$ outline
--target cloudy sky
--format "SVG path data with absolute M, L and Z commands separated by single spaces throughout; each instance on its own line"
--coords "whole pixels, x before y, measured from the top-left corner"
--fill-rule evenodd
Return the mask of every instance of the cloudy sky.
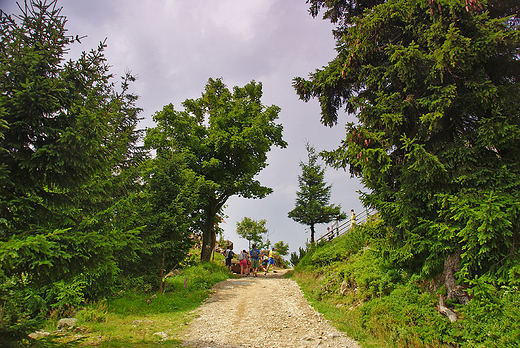
M 274 148 L 268 155 L 268 166 L 258 177 L 262 184 L 274 189 L 274 193 L 262 200 L 249 200 L 238 197 L 229 198 L 226 209 L 226 223 L 222 224 L 225 237 L 235 242 L 235 250 L 246 248 L 248 243 L 235 235 L 236 223 L 246 216 L 256 220 L 266 219 L 270 232 L 269 239 L 273 244 L 281 240 L 289 244 L 291 252 L 303 247 L 310 237 L 309 229 L 288 218 L 287 213 L 293 209 L 298 187 L 297 177 L 301 172 L 298 162 L 306 160 L 305 142 L 309 141 L 318 151 L 335 149 L 344 137 L 344 123 L 356 121 L 353 117 L 345 114 L 340 116 L 338 126 L 329 129 L 320 123 L 319 105 L 314 99 L 308 103 L 299 100 L 291 84 L 294 77 L 307 77 L 310 72 L 325 65 L 335 57 L 334 42 L 331 31 L 334 26 L 320 18 L 313 19 L 308 13 L 308 4 L 300 0 L 57 0 L 68 20 L 67 27 L 70 35 L 87 35 L 80 45 L 74 44 L 70 54 L 73 59 L 82 51 L 88 51 L 107 37 L 106 56 L 114 74 L 121 76 L 128 69 L 138 78 L 131 88 L 141 97 L 137 104 L 144 109 L 142 127 L 153 127 L 152 115 L 166 104 L 173 103 L 178 109 L 183 100 L 200 96 L 208 79 L 221 77 L 228 87 L 242 86 L 253 80 L 263 83 L 263 104 L 280 106 L 279 122 L 284 126 L 284 138 L 288 143 L 287 149 Z M 347 172 L 326 168 L 326 182 L 333 185 L 331 203 L 340 204 L 344 211 L 362 211 L 357 191 L 362 189 L 358 179 L 352 179 Z M 15 0 L 0 0 L 0 9 L 9 14 L 20 13 Z M 326 225 L 317 225 L 317 238 L 326 232 Z

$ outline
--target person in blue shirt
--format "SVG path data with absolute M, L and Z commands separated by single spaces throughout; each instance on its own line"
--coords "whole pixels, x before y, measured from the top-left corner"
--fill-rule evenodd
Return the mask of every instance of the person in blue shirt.
M 251 266 L 254 277 L 258 277 L 257 276 L 258 269 L 260 265 L 259 263 L 260 251 L 256 248 L 256 244 L 253 244 L 253 247 L 250 252 L 251 262 Z

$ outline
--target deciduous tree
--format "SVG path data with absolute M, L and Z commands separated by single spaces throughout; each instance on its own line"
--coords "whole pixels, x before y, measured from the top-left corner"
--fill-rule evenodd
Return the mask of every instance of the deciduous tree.
M 264 243 L 264 236 L 267 236 L 269 231 L 266 226 L 266 220 L 264 219 L 257 221 L 252 219 L 248 217 L 244 217 L 241 221 L 236 223 L 236 231 L 239 236 L 247 240 L 249 248 L 250 250 L 253 243 L 260 249 L 267 247 L 269 247 L 270 242 Z
M 247 198 L 263 198 L 273 190 L 262 185 L 254 177 L 266 166 L 267 154 L 272 146 L 287 147 L 282 137 L 282 126 L 275 123 L 281 108 L 274 106 L 264 106 L 261 102 L 263 84 L 253 81 L 243 87 L 234 87 L 232 93 L 220 79 L 209 79 L 202 96 L 196 100 L 188 99 L 183 102 L 184 111 L 176 111 L 171 103 L 153 116 L 158 126 L 148 131 L 148 136 L 157 137 L 157 150 L 185 154 L 187 166 L 203 180 L 201 187 L 199 204 L 194 212 L 198 218 L 198 227 L 203 232 L 201 257 L 202 261 L 209 261 L 216 241 L 215 227 L 216 217 L 230 196 L 237 195 Z
M 181 154 L 172 155 L 171 153 L 157 152 L 156 157 L 150 161 L 146 170 L 145 180 L 147 184 L 143 193 L 147 196 L 148 205 L 143 220 L 147 226 L 143 232 L 143 242 L 146 246 L 146 250 L 141 254 L 140 261 L 146 271 L 143 275 L 150 274 L 150 265 L 155 265 L 157 272 L 153 276 L 158 276 L 159 292 L 163 290 L 164 273 L 177 267 L 185 258 L 190 248 L 193 244 L 192 235 L 195 231 L 195 217 L 193 212 L 197 205 L 200 182 L 195 173 L 188 169 Z
M 288 254 L 289 249 L 289 245 L 283 242 L 284 241 L 280 241 L 276 243 L 275 242 L 274 247 L 276 252 L 281 256 L 287 256 Z

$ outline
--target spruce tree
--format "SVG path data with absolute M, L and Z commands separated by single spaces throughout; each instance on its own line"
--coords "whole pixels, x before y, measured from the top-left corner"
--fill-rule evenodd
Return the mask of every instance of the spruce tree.
M 335 219 L 340 220 L 346 218 L 346 214 L 342 212 L 340 205 L 329 204 L 331 193 L 332 185 L 327 185 L 324 180 L 325 170 L 318 162 L 318 155 L 314 147 L 307 143 L 306 148 L 308 155 L 308 161 L 305 163 L 300 160 L 300 166 L 302 170 L 302 174 L 298 176 L 299 190 L 296 194 L 297 196 L 295 204 L 295 208 L 288 213 L 288 217 L 299 223 L 309 226 L 311 234 L 310 242 L 314 244 L 315 238 L 315 225 L 329 222 Z
M 138 97 L 129 92 L 129 84 L 134 80 L 130 74 L 125 75 L 119 88 L 115 83 L 103 53 L 106 44 L 102 41 L 97 48 L 81 54 L 77 60 L 65 60 L 69 44 L 80 44 L 80 38 L 67 35 L 66 21 L 56 0 L 33 0 L 20 7 L 21 15 L 0 14 L 0 273 L 0 336 L 7 341 L 25 337 L 37 325 L 37 321 L 52 308 L 58 311 L 78 305 L 87 298 L 108 295 L 121 269 L 121 264 L 134 259 L 134 251 L 140 246 L 138 224 L 131 201 L 141 185 L 135 169 L 143 154 L 136 145 L 140 133 L 136 129 L 140 109 L 134 105 Z
M 312 74 L 310 79 L 296 78 L 293 85 L 302 99 L 319 98 L 323 123 L 329 126 L 337 124 L 340 108 L 356 115 L 358 122 L 347 124 L 346 138 L 339 148 L 326 154 L 327 162 L 335 167 L 348 169 L 352 175 L 360 176 L 370 193 L 364 197 L 364 203 L 377 209 L 386 223 L 386 230 L 377 235 L 383 238 L 380 251 L 396 266 L 431 278 L 444 272 L 447 284 L 455 284 L 453 277 L 469 282 L 476 277 L 485 276 L 500 282 L 518 281 L 520 226 L 518 203 L 520 196 L 520 154 L 517 149 L 520 138 L 520 59 L 519 3 L 515 1 L 404 0 L 352 2 L 343 0 L 329 1 L 313 0 L 310 12 L 316 16 L 321 9 L 326 9 L 325 17 L 336 23 L 337 57 L 326 66 Z

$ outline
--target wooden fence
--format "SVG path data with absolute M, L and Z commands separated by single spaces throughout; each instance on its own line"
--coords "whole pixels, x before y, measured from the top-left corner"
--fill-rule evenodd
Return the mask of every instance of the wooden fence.
M 316 240 L 316 244 L 317 243 L 323 240 L 324 241 L 330 241 L 348 232 L 350 229 L 353 223 L 358 225 L 364 223 L 370 216 L 375 214 L 377 211 L 373 209 L 367 209 L 362 212 L 355 215 L 355 222 L 350 218 L 346 220 L 341 224 L 337 222 L 330 227 L 328 232 Z

